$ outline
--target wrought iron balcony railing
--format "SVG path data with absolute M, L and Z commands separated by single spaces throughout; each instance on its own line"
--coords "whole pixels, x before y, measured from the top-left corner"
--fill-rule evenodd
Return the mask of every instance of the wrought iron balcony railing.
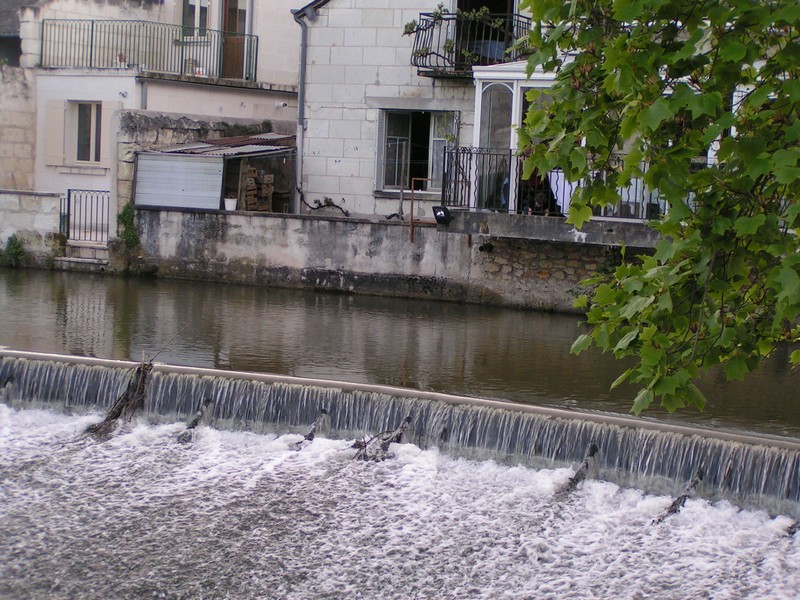
M 531 28 L 531 19 L 517 14 L 490 14 L 482 10 L 451 13 L 421 13 L 417 23 L 406 32 L 414 36 L 412 50 L 411 64 L 417 68 L 420 75 L 435 77 L 471 77 L 471 67 L 478 65 L 490 65 L 518 60 L 525 54 L 525 41 Z
M 155 22 L 134 20 L 60 20 L 44 19 L 42 23 L 41 67 L 105 68 L 135 68 L 140 70 L 171 74 L 256 81 L 258 36 Z
M 561 170 L 554 170 L 543 175 L 535 173 L 527 180 L 522 179 L 521 159 L 511 150 L 467 147 L 454 147 L 445 149 L 442 194 L 442 202 L 444 206 L 521 214 L 556 216 L 567 215 L 576 184 L 567 182 Z M 634 219 L 656 219 L 667 207 L 657 190 L 650 190 L 641 179 L 633 179 L 629 185 L 618 189 L 620 200 L 616 205 L 597 210 L 595 214 L 602 217 Z

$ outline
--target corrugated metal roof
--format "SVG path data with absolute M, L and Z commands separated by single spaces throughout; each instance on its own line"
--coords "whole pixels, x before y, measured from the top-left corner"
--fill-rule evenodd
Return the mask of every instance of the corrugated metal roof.
M 225 138 L 202 140 L 206 143 L 214 145 L 232 146 L 253 145 L 251 144 L 263 145 L 286 146 L 295 146 L 295 136 L 271 132 L 252 135 L 227 137 Z
M 230 147 L 222 146 L 210 146 L 204 150 L 191 152 L 196 154 L 211 155 L 233 156 L 238 155 L 266 154 L 273 153 L 286 152 L 288 148 L 280 146 L 248 145 L 243 146 Z
M 287 154 L 294 151 L 294 147 L 278 146 L 274 146 L 255 144 L 231 146 L 223 145 L 217 145 L 206 143 L 195 143 L 179 146 L 155 150 L 144 151 L 141 153 L 154 154 L 179 154 L 213 156 L 244 156 L 278 154 Z

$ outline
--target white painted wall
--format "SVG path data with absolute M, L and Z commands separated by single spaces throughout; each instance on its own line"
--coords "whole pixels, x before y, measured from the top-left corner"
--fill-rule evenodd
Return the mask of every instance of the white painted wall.
M 150 80 L 143 84 L 146 88 L 146 105 L 141 108 L 157 112 L 178 112 L 190 115 L 202 115 L 215 118 L 238 118 L 278 120 L 292 121 L 296 119 L 297 96 L 293 93 L 277 92 L 266 93 L 260 90 L 219 86 L 210 84 L 185 84 L 187 83 Z
M 295 89 L 298 82 L 300 35 L 300 28 L 291 15 L 291 10 L 303 6 L 307 2 L 300 0 L 253 0 L 253 34 L 259 35 L 259 45 L 257 70 L 259 82 L 291 87 Z

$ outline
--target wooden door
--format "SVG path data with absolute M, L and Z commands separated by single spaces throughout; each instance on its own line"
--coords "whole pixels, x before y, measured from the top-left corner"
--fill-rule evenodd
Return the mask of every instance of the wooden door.
M 221 77 L 240 79 L 244 78 L 245 42 L 245 36 L 247 15 L 245 0 L 224 0 L 223 27 L 224 32 L 223 36 Z

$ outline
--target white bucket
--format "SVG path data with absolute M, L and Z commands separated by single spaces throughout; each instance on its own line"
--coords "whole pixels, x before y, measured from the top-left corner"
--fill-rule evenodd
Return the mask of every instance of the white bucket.
M 237 198 L 225 198 L 224 200 L 225 210 L 228 211 L 234 211 L 236 210 L 237 202 Z

